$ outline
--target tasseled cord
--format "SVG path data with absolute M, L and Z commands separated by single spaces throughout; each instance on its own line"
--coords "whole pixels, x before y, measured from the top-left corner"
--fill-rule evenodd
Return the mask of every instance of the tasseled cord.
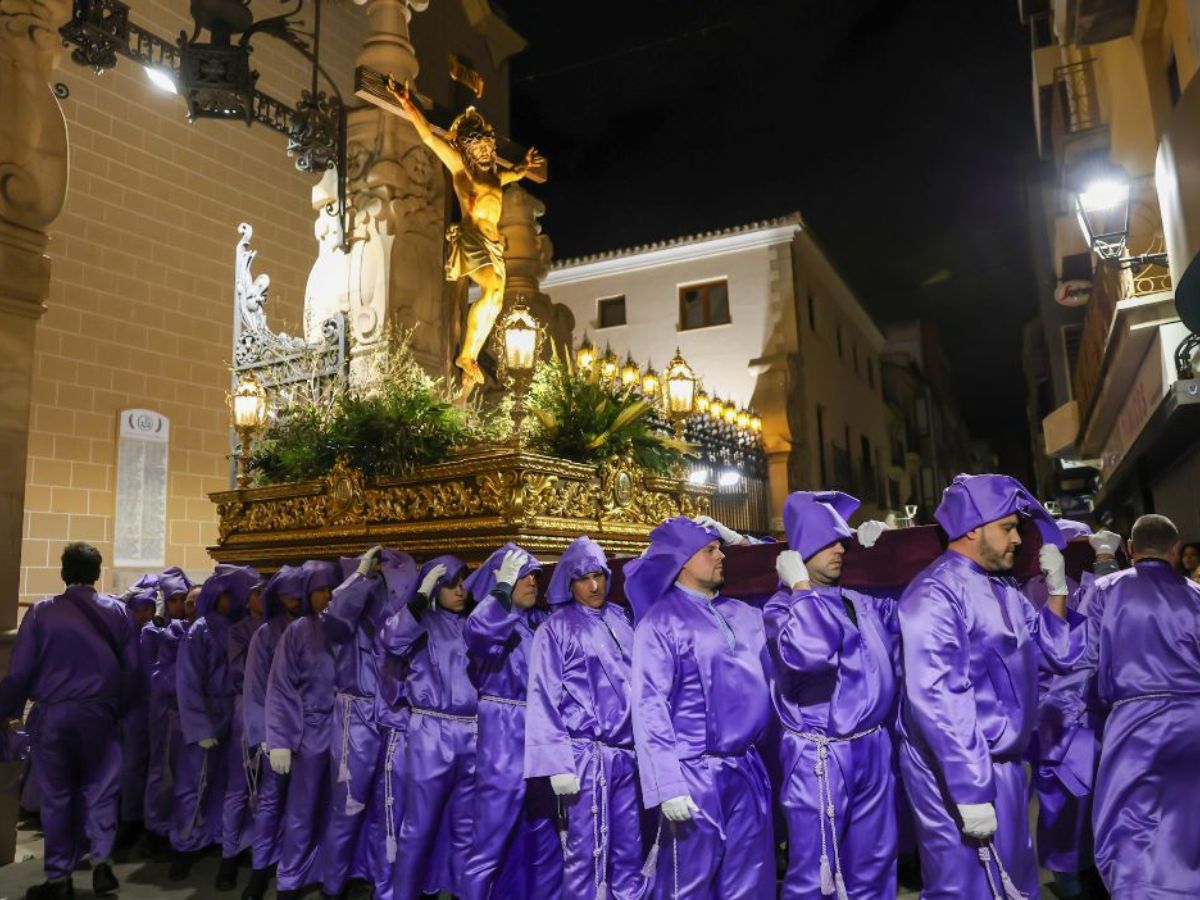
M 988 883 L 994 900 L 1028 900 L 1025 894 L 1018 889 L 1011 879 L 1003 865 L 991 841 L 981 843 L 978 852 L 980 860 L 984 868 Z M 994 859 L 1000 875 L 1000 880 L 1003 896 L 998 889 L 993 876 L 991 864 Z
M 834 894 L 835 890 L 835 886 L 832 871 L 827 854 L 820 857 L 820 889 L 823 896 L 830 896 Z
M 849 896 L 845 884 L 841 871 L 835 874 L 835 886 L 838 900 L 849 900 Z
M 351 709 L 351 700 L 348 695 L 342 694 L 341 698 L 343 702 L 342 735 L 340 758 L 337 780 L 338 783 L 350 783 L 351 775 L 348 765 L 349 745 L 349 733 Z M 347 814 L 354 814 L 349 811 L 347 807 Z
M 661 837 L 661 823 L 659 833 L 647 856 L 641 871 L 642 876 L 649 882 L 653 882 L 656 876 Z

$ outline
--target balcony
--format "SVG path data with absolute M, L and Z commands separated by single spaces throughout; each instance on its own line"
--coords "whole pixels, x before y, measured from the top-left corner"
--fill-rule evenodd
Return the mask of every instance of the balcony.
M 1065 44 L 1084 46 L 1100 43 L 1129 35 L 1133 29 L 1137 13 L 1138 0 L 1053 0 L 1055 29 Z

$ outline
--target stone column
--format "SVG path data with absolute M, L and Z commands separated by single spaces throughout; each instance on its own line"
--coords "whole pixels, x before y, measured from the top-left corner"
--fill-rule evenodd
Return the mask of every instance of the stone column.
M 553 302 L 540 288 L 540 280 L 546 273 L 554 249 L 549 237 L 543 234 L 538 220 L 545 212 L 545 205 L 519 184 L 514 184 L 505 189 L 503 210 L 499 225 L 506 244 L 504 257 L 506 265 L 505 306 L 506 311 L 518 298 L 525 300 L 532 313 L 546 326 L 548 339 L 542 352 L 548 357 L 552 346 L 557 346 L 561 352 L 571 352 L 575 317 L 565 305 Z
M 62 210 L 66 195 L 68 164 L 66 121 L 49 83 L 61 45 L 57 30 L 70 18 L 70 0 L 47 0 L 33 4 L 0 5 L 0 162 L 0 671 L 7 671 L 9 650 L 17 615 L 35 327 L 49 291 L 51 259 L 46 253 L 49 229 Z M 11 788 L 0 795 L 0 865 L 13 861 L 16 833 L 17 791 Z M 0 765 L 0 778 L 8 785 L 20 766 Z

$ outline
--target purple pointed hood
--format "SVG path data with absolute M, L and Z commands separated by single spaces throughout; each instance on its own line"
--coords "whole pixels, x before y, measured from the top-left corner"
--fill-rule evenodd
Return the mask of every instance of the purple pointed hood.
M 1057 519 L 1057 525 L 1065 540 L 1068 542 L 1079 540 L 1084 540 L 1092 536 L 1093 532 L 1090 526 L 1084 523 L 1073 520 L 1065 519 Z
M 162 593 L 164 601 L 178 595 L 186 595 L 194 585 L 184 571 L 178 567 L 171 567 L 164 570 L 158 577 L 158 586 Z
M 651 543 L 641 556 L 624 566 L 625 581 L 624 590 L 633 608 L 636 619 L 640 619 L 672 586 L 683 567 L 694 554 L 719 537 L 718 531 L 700 525 L 689 518 L 680 516 L 668 520 L 654 529 L 650 534 Z
M 305 614 L 311 613 L 310 595 L 314 592 L 323 588 L 336 588 L 342 581 L 339 567 L 334 563 L 323 560 L 306 560 L 301 567 L 305 578 L 303 598 L 303 610 Z
M 476 602 L 480 602 L 490 595 L 496 583 L 496 575 L 505 553 L 511 550 L 520 550 L 526 553 L 528 558 L 517 575 L 518 581 L 532 572 L 541 571 L 541 563 L 526 551 L 511 542 L 507 543 L 492 553 L 485 562 L 464 581 L 464 586 Z
M 281 595 L 299 598 L 303 604 L 306 594 L 305 588 L 307 577 L 301 566 L 283 565 L 268 581 L 263 590 L 262 600 L 265 616 L 268 620 L 280 615 L 286 615 L 286 611 L 279 599 Z
M 229 611 L 225 616 L 232 621 L 240 618 L 246 608 L 250 592 L 258 585 L 260 579 L 257 571 L 253 567 L 219 564 L 212 575 L 203 583 L 197 602 L 197 618 L 214 613 L 217 599 L 223 594 L 228 594 L 231 600 Z
M 847 540 L 854 534 L 847 521 L 860 506 L 860 501 L 845 493 L 837 491 L 809 492 L 799 491 L 791 494 L 786 500 L 783 515 L 785 532 L 790 547 L 806 561 L 821 550 L 838 541 Z
M 422 565 L 418 573 L 416 581 L 418 587 L 429 572 L 438 565 L 446 566 L 446 572 L 436 580 L 431 590 L 429 600 L 431 604 L 436 604 L 439 590 L 445 586 L 453 584 L 458 575 L 467 568 L 466 563 L 454 555 L 447 554 L 432 558 Z
M 935 517 L 953 541 L 973 529 L 1013 514 L 1032 519 L 1038 528 L 1044 542 L 1055 544 L 1061 549 L 1066 547 L 1066 541 L 1055 520 L 1020 482 L 1008 475 L 988 474 L 975 475 L 959 474 L 945 490 L 942 500 L 935 513 Z
M 606 575 L 607 582 L 606 599 L 611 588 L 611 571 L 604 551 L 600 545 L 589 537 L 581 536 L 570 544 L 554 567 L 546 593 L 548 603 L 552 606 L 564 604 L 572 599 L 571 585 L 574 580 L 591 573 L 602 572 Z

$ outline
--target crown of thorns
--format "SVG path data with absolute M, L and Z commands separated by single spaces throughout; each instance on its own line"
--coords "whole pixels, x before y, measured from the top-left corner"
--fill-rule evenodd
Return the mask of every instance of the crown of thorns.
M 452 143 L 463 146 L 483 140 L 494 140 L 494 129 L 472 105 L 455 118 L 447 136 Z

